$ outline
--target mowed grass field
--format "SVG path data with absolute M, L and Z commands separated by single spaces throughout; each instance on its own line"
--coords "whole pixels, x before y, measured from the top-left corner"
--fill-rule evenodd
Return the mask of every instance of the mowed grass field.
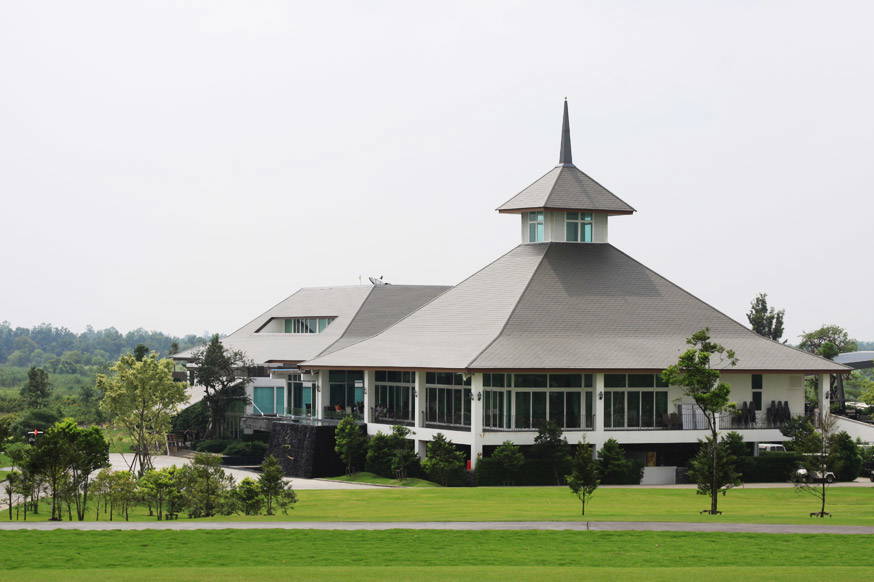
M 324 580 L 346 578 L 352 580 L 443 580 L 450 579 L 507 580 L 532 580 L 581 578 L 601 580 L 666 580 L 689 579 L 725 580 L 775 580 L 870 579 L 874 566 L 870 536 L 672 533 L 668 532 L 458 531 L 375 531 L 203 530 L 199 531 L 30 531 L 0 532 L 0 555 L 6 580 L 26 581 L 65 580 L 195 580 Z
M 810 519 L 809 513 L 818 509 L 817 500 L 811 495 L 788 488 L 756 489 L 735 489 L 719 499 L 722 516 L 701 515 L 699 511 L 709 506 L 708 499 L 690 489 L 603 488 L 597 491 L 584 517 L 580 515 L 579 504 L 567 487 L 509 487 L 447 488 L 438 487 L 384 488 L 365 490 L 298 490 L 299 503 L 287 515 L 261 516 L 215 516 L 211 521 L 466 521 L 669 521 L 716 522 L 857 525 L 874 526 L 874 487 L 835 487 L 830 488 L 827 508 L 834 516 L 823 520 Z M 141 506 L 131 511 L 130 520 L 153 520 Z M 44 500 L 40 514 L 28 519 L 46 520 L 49 510 Z M 0 513 L 0 521 L 9 520 L 6 511 Z M 95 503 L 93 499 L 89 504 L 93 520 Z

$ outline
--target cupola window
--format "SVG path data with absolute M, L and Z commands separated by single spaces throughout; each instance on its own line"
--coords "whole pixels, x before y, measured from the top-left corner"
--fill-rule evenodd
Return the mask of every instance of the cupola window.
M 545 237 L 544 228 L 544 214 L 541 210 L 540 212 L 531 212 L 527 213 L 528 223 L 528 242 L 543 242 Z
M 566 241 L 571 242 L 592 242 L 593 217 L 591 212 L 566 212 Z

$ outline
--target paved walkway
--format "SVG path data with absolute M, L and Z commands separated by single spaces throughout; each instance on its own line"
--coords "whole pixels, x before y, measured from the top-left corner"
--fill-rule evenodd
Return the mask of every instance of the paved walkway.
M 211 522 L 178 520 L 180 521 L 117 522 L 0 522 L 0 530 L 86 530 L 93 531 L 122 530 L 220 530 L 229 529 L 252 530 L 274 529 L 293 530 L 311 529 L 320 530 L 388 530 L 392 529 L 477 531 L 494 530 L 561 530 L 584 531 L 630 531 L 713 532 L 780 534 L 857 534 L 874 535 L 874 527 L 860 526 L 837 526 L 819 522 L 808 525 L 727 523 L 665 522 L 566 522 L 544 521 L 520 522 L 317 522 L 259 521 Z

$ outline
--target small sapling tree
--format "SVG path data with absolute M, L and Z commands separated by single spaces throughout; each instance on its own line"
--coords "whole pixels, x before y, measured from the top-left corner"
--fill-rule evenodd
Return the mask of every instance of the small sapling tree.
M 821 411 L 816 421 L 816 432 L 802 436 L 793 443 L 793 449 L 802 453 L 801 468 L 795 474 L 794 482 L 797 490 L 811 494 L 818 500 L 820 506 L 818 512 L 810 512 L 810 517 L 819 517 L 832 516 L 826 510 L 827 498 L 829 487 L 833 479 L 832 473 L 835 457 L 830 449 L 834 435 L 837 421 L 835 417 L 827 412 Z
M 567 483 L 572 492 L 577 496 L 580 502 L 581 515 L 585 515 L 586 504 L 590 500 L 600 483 L 598 464 L 594 458 L 593 447 L 587 443 L 584 438 L 577 446 L 571 459 L 571 473 L 566 476 Z
M 711 341 L 709 330 L 705 328 L 692 334 L 686 341 L 690 348 L 681 354 L 677 363 L 663 370 L 662 379 L 669 384 L 682 387 L 685 395 L 693 400 L 707 422 L 712 442 L 718 444 L 718 419 L 721 414 L 732 409 L 734 404 L 729 401 L 730 386 L 721 380 L 719 370 L 712 367 L 714 358 L 718 359 L 717 364 L 721 367 L 734 367 L 738 361 L 733 351 Z M 709 477 L 702 476 L 710 482 L 703 485 L 699 481 L 699 492 L 705 490 L 709 492 L 711 503 L 710 508 L 701 512 L 713 515 L 721 513 L 718 509 L 718 496 L 721 490 L 720 482 L 719 447 L 714 446 L 709 449 L 712 457 Z

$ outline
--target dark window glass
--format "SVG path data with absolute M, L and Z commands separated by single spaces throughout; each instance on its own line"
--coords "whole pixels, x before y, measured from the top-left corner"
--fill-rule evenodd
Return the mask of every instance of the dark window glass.
M 593 374 L 584 374 L 583 377 L 584 383 L 584 387 L 587 388 L 592 388 L 593 386 Z
M 530 392 L 516 392 L 515 413 L 515 428 L 531 428 L 530 415 Z
M 761 390 L 763 386 L 763 376 L 760 374 L 752 374 L 752 390 Z
M 762 391 L 756 391 L 752 393 L 753 403 L 755 407 L 755 410 L 759 411 L 762 410 Z
M 376 371 L 375 374 L 375 381 L 378 382 L 385 382 L 386 380 L 386 372 L 384 371 Z
M 440 385 L 452 385 L 452 374 L 447 372 L 436 372 L 436 379 L 434 383 Z
M 652 374 L 628 374 L 628 387 L 639 388 L 650 388 L 654 387 L 654 382 L 655 376 Z
M 471 389 L 464 389 L 462 392 L 464 412 L 462 420 L 462 424 L 466 426 L 470 426 L 471 416 Z
M 612 401 L 613 409 L 612 420 L 614 428 L 625 428 L 625 392 L 620 391 L 618 392 L 612 392 Z
M 627 427 L 640 427 L 640 392 L 636 391 L 627 391 Z
M 613 415 L 612 402 L 612 392 L 606 392 L 603 394 L 604 406 L 604 424 L 605 428 L 612 428 Z
M 463 402 L 462 397 L 463 395 L 461 390 L 451 390 L 453 402 L 453 407 L 452 424 L 463 424 L 462 413 L 463 415 Z
M 655 386 L 658 387 L 668 387 L 668 383 L 663 380 L 661 374 L 656 374 L 655 377 Z
M 346 372 L 343 370 L 329 370 L 329 382 L 345 382 L 346 376 Z
M 547 421 L 547 407 L 546 403 L 547 401 L 545 392 L 532 392 L 532 426 L 536 428 L 541 426 Z
M 582 387 L 582 374 L 549 374 L 549 386 L 552 388 L 577 388 Z
M 585 424 L 585 428 L 593 428 L 593 392 L 585 392 L 585 416 L 586 420 Z
M 565 426 L 568 428 L 581 428 L 581 399 L 582 393 L 578 391 L 570 391 L 565 393 L 566 397 L 565 404 L 565 413 L 566 417 Z
M 492 377 L 493 386 L 501 388 L 506 387 L 506 374 L 493 374 Z
M 431 385 L 436 384 L 436 374 L 433 372 L 427 372 L 426 375 L 426 384 L 430 384 Z
M 606 388 L 622 388 L 626 387 L 626 374 L 604 374 L 604 384 Z
M 668 426 L 668 393 L 665 391 L 657 391 L 655 394 L 655 418 L 656 426 L 663 427 Z
M 437 398 L 437 389 L 433 388 L 427 388 L 427 418 L 428 422 L 437 422 L 437 409 L 438 405 Z
M 645 427 L 655 427 L 654 409 L 654 402 L 655 396 L 654 392 L 641 392 L 641 422 L 640 426 Z
M 560 426 L 565 426 L 564 411 L 564 402 L 565 392 L 549 392 L 549 420 L 556 423 Z
M 514 380 L 514 386 L 524 388 L 543 388 L 547 387 L 547 374 L 516 374 Z
M 492 374 L 487 373 L 483 373 L 483 386 L 486 387 L 492 387 Z
M 388 382 L 398 383 L 403 382 L 404 378 L 403 377 L 403 373 L 399 371 L 388 371 L 386 374 Z

